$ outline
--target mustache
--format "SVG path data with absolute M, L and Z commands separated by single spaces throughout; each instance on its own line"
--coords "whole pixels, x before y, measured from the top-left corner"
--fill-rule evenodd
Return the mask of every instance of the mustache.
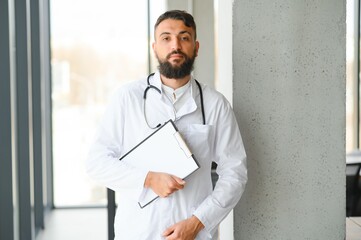
M 183 56 L 185 58 L 187 58 L 187 55 L 181 51 L 180 50 L 176 50 L 170 53 L 166 56 L 166 59 L 168 59 L 172 56 L 171 55 L 175 54 L 179 54 Z

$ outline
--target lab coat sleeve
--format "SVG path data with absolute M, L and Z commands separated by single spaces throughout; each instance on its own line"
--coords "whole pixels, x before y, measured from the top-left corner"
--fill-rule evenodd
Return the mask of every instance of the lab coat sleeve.
M 209 234 L 213 234 L 219 224 L 235 206 L 240 199 L 244 191 L 247 180 L 247 176 L 246 155 L 240 133 L 233 111 L 229 103 L 224 100 L 219 111 L 218 118 L 216 122 L 214 148 L 214 153 L 216 163 L 218 164 L 217 171 L 219 178 L 211 195 L 206 198 L 196 210 L 193 214 L 204 224 L 206 230 Z
M 111 98 L 110 103 L 100 124 L 93 144 L 90 149 L 85 165 L 87 173 L 94 181 L 115 191 L 124 190 L 130 190 L 136 195 L 133 197 L 138 197 L 144 188 L 144 182 L 147 172 L 146 170 L 133 167 L 123 161 L 118 160 L 123 153 L 124 127 L 124 113 L 125 109 L 124 92 L 117 91 Z

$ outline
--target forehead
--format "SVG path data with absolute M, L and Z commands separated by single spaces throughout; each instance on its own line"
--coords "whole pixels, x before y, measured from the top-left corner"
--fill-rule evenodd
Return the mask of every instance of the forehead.
M 188 32 L 193 36 L 194 36 L 194 30 L 190 27 L 188 27 L 184 24 L 182 20 L 168 19 L 164 20 L 157 26 L 157 27 L 155 31 L 155 36 L 158 37 L 163 34 L 178 34 L 185 31 Z

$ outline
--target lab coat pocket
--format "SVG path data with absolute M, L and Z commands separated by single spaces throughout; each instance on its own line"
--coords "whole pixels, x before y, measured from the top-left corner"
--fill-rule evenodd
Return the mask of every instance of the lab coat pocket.
M 199 162 L 201 165 L 208 164 L 206 165 L 211 164 L 211 160 L 210 162 L 209 159 L 211 155 L 211 151 L 213 144 L 213 126 L 211 125 L 194 124 L 190 124 L 181 132 L 183 135 L 191 151 L 195 156 L 195 157 Z

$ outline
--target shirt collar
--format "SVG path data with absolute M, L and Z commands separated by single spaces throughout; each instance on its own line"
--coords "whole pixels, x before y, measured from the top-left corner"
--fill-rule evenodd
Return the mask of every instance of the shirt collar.
M 185 105 L 181 108 L 179 112 L 177 113 L 178 117 L 185 115 L 194 111 L 198 108 L 196 101 L 196 100 L 199 94 L 199 90 L 194 78 L 192 74 L 191 77 L 189 81 L 186 85 L 190 84 L 190 90 L 189 88 L 191 97 L 187 100 Z M 161 80 L 159 71 L 156 71 L 154 75 L 150 78 L 150 84 L 158 88 L 161 92 L 161 94 L 158 94 L 159 99 L 161 99 L 164 93 L 162 86 L 162 82 Z
M 161 98 L 163 93 L 162 83 L 159 70 L 158 69 L 150 79 L 150 84 L 158 88 L 161 92 L 161 94 L 159 94 L 159 98 Z M 194 100 L 198 95 L 199 93 L 199 91 L 195 89 L 198 89 L 197 84 L 196 86 L 195 80 L 192 74 L 191 77 L 189 81 L 186 85 L 190 84 L 191 86 L 191 94 Z
M 191 84 L 191 80 L 190 80 L 183 86 L 174 90 L 174 89 L 163 84 L 162 85 L 162 89 L 165 95 L 166 94 L 172 101 L 173 102 L 178 101 L 185 93 L 187 91 L 191 90 L 189 89 Z

